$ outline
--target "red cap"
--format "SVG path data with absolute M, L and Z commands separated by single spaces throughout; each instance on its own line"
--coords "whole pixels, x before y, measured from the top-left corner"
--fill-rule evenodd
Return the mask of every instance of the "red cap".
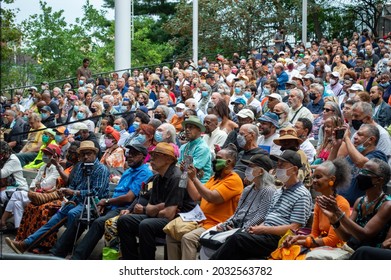
M 49 144 L 49 145 L 41 151 L 46 152 L 52 155 L 53 155 L 56 153 L 59 157 L 61 153 L 61 151 L 58 145 L 53 144 Z

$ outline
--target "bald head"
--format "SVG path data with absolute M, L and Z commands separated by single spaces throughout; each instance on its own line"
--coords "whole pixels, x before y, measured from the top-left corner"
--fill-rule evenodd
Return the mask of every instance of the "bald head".
M 216 115 L 212 114 L 208 114 L 204 119 L 205 133 L 210 134 L 217 128 L 218 124 L 218 119 Z

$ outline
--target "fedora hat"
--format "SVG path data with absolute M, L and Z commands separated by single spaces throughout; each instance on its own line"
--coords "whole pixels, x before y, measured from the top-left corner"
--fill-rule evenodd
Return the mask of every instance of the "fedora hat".
M 95 147 L 94 142 L 87 140 L 80 142 L 80 146 L 77 151 L 79 154 L 82 151 L 87 150 L 91 150 L 95 152 L 96 153 L 98 153 L 99 149 Z
M 171 157 L 175 159 L 177 159 L 177 157 L 175 155 L 175 151 L 174 147 L 170 144 L 165 142 L 161 142 L 156 145 L 155 149 L 150 152 L 151 155 L 155 153 L 159 153 L 170 156 Z

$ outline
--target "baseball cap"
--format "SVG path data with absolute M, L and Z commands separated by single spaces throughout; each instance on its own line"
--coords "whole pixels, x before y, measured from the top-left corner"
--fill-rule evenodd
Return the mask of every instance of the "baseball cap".
M 281 95 L 276 93 L 273 93 L 268 96 L 269 97 L 279 100 L 280 103 L 282 101 L 282 99 Z
M 289 81 L 288 81 L 284 84 L 288 85 L 292 85 L 296 87 L 297 87 L 297 82 L 293 80 Z
M 50 107 L 46 105 L 47 106 L 43 106 L 40 110 L 41 112 L 44 111 L 51 113 L 52 111 Z
M 49 145 L 41 151 L 46 152 L 52 155 L 57 154 L 59 156 L 61 153 L 61 151 L 58 145 L 53 144 L 49 144 Z
M 68 129 L 64 126 L 61 126 L 53 129 L 54 131 L 59 133 L 61 134 L 65 134 L 66 136 L 70 134 L 69 133 Z
M 286 54 L 282 51 L 281 51 L 277 54 L 280 55 L 284 55 Z
M 332 76 L 336 78 L 339 78 L 340 76 L 339 72 L 334 71 L 334 72 L 331 73 L 331 77 Z
M 186 105 L 183 103 L 178 103 L 176 106 L 176 108 L 182 109 L 182 110 L 186 109 Z
M 34 86 L 32 86 L 28 88 L 28 91 L 32 91 L 33 90 L 37 91 L 37 88 Z
M 283 161 L 288 162 L 299 168 L 303 167 L 302 166 L 301 158 L 299 154 L 296 152 L 292 150 L 285 150 L 279 155 L 270 155 L 270 157 L 271 159 L 276 161 L 280 160 Z
M 239 98 L 235 99 L 235 101 L 231 102 L 231 105 L 235 104 L 239 104 L 246 105 L 246 101 L 242 98 Z
M 206 73 L 207 75 L 208 71 L 206 68 L 204 68 L 199 72 L 202 73 Z
M 315 78 L 316 77 L 312 74 L 307 74 L 302 78 L 305 79 L 309 79 L 313 81 Z
M 70 130 L 71 135 L 72 134 L 75 134 L 81 130 L 88 130 L 88 128 L 86 124 L 80 122 L 78 123 L 73 124 Z
M 268 155 L 260 154 L 258 154 L 253 156 L 248 160 L 242 160 L 240 161 L 246 165 L 253 164 L 254 164 L 264 169 L 268 172 L 273 168 L 273 163 L 271 159 L 270 159 Z
M 126 146 L 126 148 L 131 149 L 133 149 L 141 153 L 145 156 L 149 153 L 148 152 L 147 150 L 143 145 L 139 144 L 131 144 Z
M 243 109 L 241 110 L 237 113 L 238 118 L 239 117 L 244 118 L 251 118 L 253 121 L 255 117 L 254 118 L 254 113 L 249 109 Z
M 364 91 L 364 89 L 362 85 L 360 84 L 356 84 L 358 83 L 354 84 L 349 88 L 349 90 L 358 91 Z

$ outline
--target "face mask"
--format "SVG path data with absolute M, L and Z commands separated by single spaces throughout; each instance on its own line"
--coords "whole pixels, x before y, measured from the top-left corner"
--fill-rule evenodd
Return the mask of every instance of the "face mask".
M 43 135 L 42 138 L 42 142 L 46 144 L 47 143 L 49 142 L 50 138 L 48 135 Z
M 77 117 L 78 120 L 84 119 L 85 117 L 84 113 L 82 112 L 78 112 L 76 117 Z
M 109 109 L 110 105 L 107 103 L 103 103 L 104 107 L 105 110 Z
M 375 99 L 372 99 L 372 103 L 376 105 L 377 105 L 380 99 L 380 97 L 379 97 Z
M 183 117 L 184 112 L 176 112 L 176 114 L 179 118 Z
M 357 182 L 357 186 L 360 190 L 364 191 L 373 187 L 372 178 L 370 176 L 362 175 L 364 174 L 359 174 L 356 178 Z
M 114 124 L 113 127 L 115 130 L 119 132 L 120 131 L 121 131 L 120 125 L 116 124 Z
M 361 120 L 352 120 L 352 125 L 353 127 L 356 131 L 359 130 L 359 129 L 363 123 L 363 121 Z
M 49 115 L 45 113 L 41 113 L 41 117 L 42 119 L 46 119 L 48 116 Z
M 245 171 L 245 176 L 248 181 L 252 182 L 254 180 L 255 176 L 253 174 L 253 168 L 249 167 L 247 167 Z
M 315 67 L 316 72 L 317 71 L 321 71 L 321 67 Z
M 140 144 L 144 144 L 146 141 L 146 137 L 147 136 L 140 134 L 134 139 Z
M 79 84 L 81 87 L 84 83 L 84 81 L 83 80 L 79 80 Z
M 168 89 L 168 85 L 164 85 L 164 88 Z
M 337 82 L 338 81 L 334 79 L 330 79 L 330 83 L 331 85 L 335 85 Z
M 96 113 L 96 109 L 94 108 L 90 108 L 90 110 L 92 113 Z
M 299 64 L 303 63 L 302 62 L 302 59 L 298 59 L 297 62 Z
M 246 91 L 245 93 L 244 91 L 244 96 L 248 99 L 252 98 L 251 97 L 251 92 Z
M 319 54 L 322 55 L 323 54 L 323 50 L 319 50 Z
M 246 140 L 244 136 L 239 134 L 237 137 L 237 142 L 240 148 L 243 148 L 246 144 Z
M 60 135 L 55 135 L 55 140 L 57 143 L 61 143 L 63 140 L 62 136 Z
M 291 64 L 287 66 L 288 70 L 293 70 L 294 69 L 294 65 L 292 64 Z
M 143 106 L 145 104 L 142 102 L 138 102 L 140 106 Z
M 380 83 L 379 85 L 384 88 L 386 88 L 391 84 L 388 82 L 384 83 Z
M 213 167 L 213 171 L 216 172 L 217 170 L 217 172 L 222 170 L 223 169 L 227 166 L 227 161 L 223 159 L 215 159 L 217 160 L 213 160 L 212 163 Z
M 263 88 L 263 92 L 265 96 L 267 96 L 271 93 L 270 92 L 269 88 Z
M 139 122 L 133 122 L 133 125 L 134 129 L 138 130 L 137 129 L 139 128 L 140 124 Z
M 28 122 L 28 117 L 27 116 L 23 116 L 22 119 L 26 122 Z
M 221 123 L 222 122 L 222 118 L 220 117 L 218 117 L 218 123 Z
M 304 51 L 304 49 L 299 49 L 299 52 L 303 53 Z
M 309 96 L 311 100 L 315 100 L 317 97 L 315 93 L 311 93 Z
M 202 97 L 207 97 L 208 95 L 208 91 L 202 91 L 201 95 L 202 93 Z
M 158 142 L 162 142 L 163 140 L 163 133 L 158 131 L 156 131 L 154 135 L 154 139 Z
M 105 144 L 107 148 L 109 148 L 113 146 L 113 140 L 111 139 L 107 139 L 106 137 L 105 142 Z
M 162 115 L 163 114 L 157 113 L 155 113 L 154 116 L 155 119 L 161 119 Z
M 351 57 L 356 57 L 357 54 L 355 53 L 350 54 L 353 56 Z
M 52 157 L 48 157 L 50 156 L 44 154 L 42 157 L 42 161 L 46 164 L 50 162 L 51 158 Z
M 78 159 L 76 154 L 67 153 L 66 160 L 67 158 L 67 161 L 73 162 L 77 162 L 77 158 Z
M 79 107 L 76 105 L 74 105 L 73 109 L 76 113 L 77 112 L 79 111 Z
M 285 183 L 289 180 L 290 176 L 288 174 L 287 176 L 287 171 L 292 168 L 294 167 L 292 167 L 287 169 L 283 169 L 277 168 L 276 171 L 276 178 L 280 181 L 284 183 Z
M 233 108 L 235 114 L 236 113 L 237 114 L 240 110 L 239 106 L 237 105 L 236 104 Z
M 363 145 L 369 140 L 369 138 L 367 139 L 361 144 L 356 147 L 357 150 L 361 153 L 367 148 Z
M 126 112 L 128 107 L 126 106 L 121 106 L 121 110 L 122 112 Z
M 236 86 L 234 90 L 235 94 L 240 94 L 241 90 L 241 88 L 237 87 Z

